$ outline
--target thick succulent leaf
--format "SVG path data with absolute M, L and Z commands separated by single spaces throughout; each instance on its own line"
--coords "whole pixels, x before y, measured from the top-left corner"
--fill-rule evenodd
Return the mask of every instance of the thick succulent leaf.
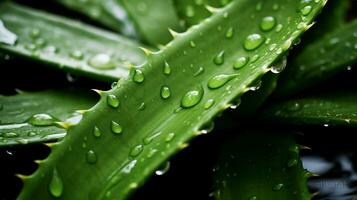
M 297 55 L 290 60 L 289 59 L 288 68 L 281 74 L 277 90 L 277 95 L 282 96 L 290 95 L 298 92 L 324 80 L 325 80 L 339 72 L 350 68 L 357 62 L 357 20 L 354 21 L 317 41 L 308 45 Z
M 146 59 L 144 53 L 138 48 L 140 45 L 133 41 L 102 30 L 67 19 L 8 2 L 2 2 L 0 5 L 0 18 L 8 29 L 18 36 L 17 41 L 14 45 L 0 44 L 0 51 L 25 57 L 29 59 L 48 64 L 57 68 L 81 75 L 85 75 L 97 79 L 109 82 L 115 81 L 128 75 L 130 65 L 138 65 L 144 63 Z
M 115 30 L 118 30 L 126 35 L 139 37 L 146 41 L 146 42 L 155 46 L 159 44 L 165 44 L 173 38 L 169 34 L 168 28 L 170 28 L 178 31 L 182 29 L 179 23 L 179 20 L 172 2 L 172 0 L 104 0 L 84 1 L 62 0 L 56 0 L 60 3 L 68 7 L 84 14 L 102 23 Z
M 189 140 L 202 133 L 206 133 L 205 126 L 211 122 L 214 116 L 231 106 L 232 102 L 250 89 L 256 89 L 256 81 L 270 70 L 269 66 L 281 57 L 290 47 L 295 39 L 308 29 L 309 25 L 327 1 L 266 0 L 260 9 L 256 9 L 257 0 L 240 0 L 231 3 L 204 22 L 179 35 L 161 51 L 149 55 L 147 63 L 141 67 L 133 70 L 129 78 L 121 79 L 115 88 L 107 92 L 100 92 L 102 97 L 98 104 L 86 112 L 78 125 L 69 128 L 67 136 L 58 145 L 54 145 L 50 156 L 40 164 L 39 169 L 32 176 L 24 178 L 25 185 L 19 199 L 51 199 L 57 197 L 64 199 L 125 199 L 151 175 L 155 169 L 176 152 L 186 147 Z M 273 16 L 277 23 L 274 29 L 267 31 L 260 31 L 261 21 L 268 16 Z M 273 10 L 273 4 L 284 5 L 284 9 Z M 244 55 L 249 62 L 242 65 Z M 307 7 L 310 12 L 302 12 Z M 275 48 L 269 48 L 273 43 Z
M 334 125 L 357 126 L 357 94 L 351 93 L 340 93 L 332 94 L 316 97 L 304 98 L 291 100 L 275 104 L 269 107 L 262 113 L 263 119 L 267 120 L 271 122 L 288 124 L 301 125 L 322 125 L 327 126 Z
M 11 96 L 0 96 L 0 146 L 44 142 L 63 138 L 67 131 L 56 123 L 60 122 L 65 124 L 68 123 L 75 123 L 76 121 L 81 119 L 81 114 L 74 111 L 88 109 L 96 103 L 96 97 L 90 94 L 90 93 L 78 90 L 59 90 L 57 91 L 29 92 L 20 92 L 19 94 Z
M 264 131 L 254 132 L 250 131 L 238 136 L 233 140 L 225 143 L 217 165 L 214 169 L 215 175 L 215 196 L 217 200 L 235 200 L 242 199 L 250 200 L 267 199 L 274 200 L 307 200 L 311 199 L 311 195 L 308 190 L 307 183 L 308 174 L 303 168 L 302 163 L 299 157 L 299 147 L 295 142 L 293 137 L 288 134 L 274 134 Z

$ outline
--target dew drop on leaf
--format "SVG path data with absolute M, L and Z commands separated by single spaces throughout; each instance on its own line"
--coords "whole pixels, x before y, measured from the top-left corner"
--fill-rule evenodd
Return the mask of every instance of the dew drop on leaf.
M 243 68 L 248 62 L 249 58 L 247 57 L 243 57 L 245 56 L 237 58 L 233 65 L 233 68 L 237 70 Z
M 214 99 L 208 99 L 205 104 L 204 107 L 206 110 L 210 108 L 214 105 L 215 101 Z
M 203 88 L 201 86 L 189 91 L 182 97 L 181 102 L 181 106 L 184 108 L 190 108 L 198 104 L 201 100 L 203 96 L 204 92 Z
M 96 153 L 92 150 L 89 150 L 86 154 L 86 159 L 89 164 L 93 164 L 97 162 L 97 157 Z
M 112 94 L 109 94 L 107 97 L 107 103 L 110 107 L 117 108 L 119 107 L 120 102 L 118 98 L 116 98 L 118 97 Z
M 306 16 L 306 15 L 310 14 L 310 13 L 312 10 L 312 6 L 308 6 L 310 5 L 306 6 L 303 8 L 301 10 L 302 15 Z
M 167 86 L 163 86 L 161 89 L 160 94 L 161 92 L 161 98 L 166 99 L 167 99 L 171 96 L 171 92 L 169 87 Z
M 75 50 L 70 53 L 70 57 L 76 60 L 82 60 L 84 56 L 82 52 L 79 50 Z
M 94 68 L 104 70 L 109 69 L 113 69 L 115 67 L 114 62 L 113 64 L 111 57 L 107 54 L 101 53 L 99 54 L 98 54 L 89 59 L 88 63 L 89 65 L 90 66 Z
M 264 17 L 261 22 L 260 25 L 261 30 L 264 31 L 269 31 L 273 29 L 276 23 L 276 22 L 275 18 L 271 16 L 266 16 L 268 17 Z
M 224 74 L 219 74 L 221 75 L 217 75 L 209 79 L 208 84 L 207 83 L 208 88 L 213 89 L 217 89 L 223 86 L 228 82 L 237 76 L 237 74 L 230 75 Z
M 144 74 L 140 69 L 136 69 L 133 71 L 133 75 L 132 80 L 136 83 L 140 83 L 144 82 L 145 76 L 144 78 Z
M 49 126 L 54 124 L 57 120 L 49 114 L 42 113 L 40 114 L 36 114 L 32 116 L 28 119 L 28 123 L 34 126 Z
M 160 176 L 165 174 L 169 171 L 170 167 L 170 162 L 168 161 L 166 162 L 158 168 L 155 172 L 156 175 Z
M 220 52 L 215 56 L 213 60 L 214 64 L 218 65 L 222 65 L 224 62 L 224 56 L 225 52 L 223 51 Z
M 131 151 L 130 150 L 130 155 L 131 157 L 135 157 L 139 155 L 140 155 L 140 154 L 143 150 L 144 146 L 143 148 L 143 145 L 138 145 L 134 147 L 133 147 Z
M 265 40 L 263 36 L 259 34 L 255 33 L 255 34 L 248 35 L 244 42 L 244 48 L 249 51 L 257 49 L 264 41 Z
M 54 168 L 52 173 L 52 177 L 50 182 L 49 185 L 49 191 L 51 195 L 58 198 L 59 197 L 61 197 L 64 189 L 63 183 L 61 178 L 56 168 Z
M 171 69 L 170 65 L 166 62 L 165 62 L 163 70 L 163 73 L 166 75 L 170 75 L 171 73 Z
M 232 38 L 234 34 L 234 30 L 233 27 L 232 27 L 228 28 L 228 30 L 226 31 L 226 35 L 225 36 L 227 39 Z
M 113 133 L 117 134 L 121 134 L 122 132 L 122 126 L 118 123 L 114 121 L 111 121 L 111 129 Z
M 93 135 L 97 138 L 101 137 L 102 134 L 100 130 L 96 125 L 93 129 Z

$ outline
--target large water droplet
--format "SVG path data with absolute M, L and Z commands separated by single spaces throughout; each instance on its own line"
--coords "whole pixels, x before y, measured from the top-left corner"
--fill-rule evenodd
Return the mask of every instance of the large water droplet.
M 223 51 L 220 52 L 214 57 L 213 62 L 217 65 L 222 65 L 224 62 L 224 56 L 225 52 Z
M 89 150 L 86 154 L 86 159 L 89 164 L 93 164 L 97 162 L 97 157 L 96 153 L 92 150 Z
M 275 18 L 271 16 L 266 16 L 268 17 L 264 17 L 261 22 L 260 25 L 261 30 L 264 31 L 269 31 L 273 29 L 276 23 L 276 22 Z
M 170 65 L 166 62 L 165 62 L 163 70 L 163 73 L 166 75 L 170 75 L 171 73 L 171 69 Z
M 184 108 L 190 108 L 198 104 L 201 100 L 203 96 L 204 92 L 203 88 L 200 86 L 192 90 L 187 92 L 182 98 L 181 101 L 181 106 Z
M 280 59 L 277 63 L 273 64 L 273 66 L 272 66 L 270 71 L 276 74 L 281 73 L 285 68 L 287 64 L 287 59 L 285 55 L 284 57 Z
M 101 53 L 94 56 L 89 60 L 88 64 L 92 67 L 96 68 L 97 69 L 105 70 L 107 69 L 111 69 L 115 68 L 114 62 L 113 64 L 111 57 L 107 54 Z
M 167 99 L 171 96 L 171 92 L 169 87 L 165 86 L 164 85 L 161 89 L 160 94 L 161 92 L 161 96 L 163 99 Z
M 137 83 L 141 83 L 144 82 L 145 76 L 144 78 L 144 73 L 139 69 L 135 69 L 133 72 L 132 80 Z
M 253 34 L 252 34 L 248 36 L 247 37 L 245 40 L 244 44 L 244 48 L 249 51 L 252 50 L 253 50 L 259 47 L 264 41 L 265 40 L 264 37 L 259 34 L 255 34 L 257 33 Z
M 28 123 L 34 126 L 49 126 L 54 124 L 57 120 L 55 118 L 48 114 L 40 113 L 42 114 L 36 114 L 32 116 L 28 119 Z
M 219 74 L 221 75 L 217 75 L 209 79 L 207 86 L 211 89 L 217 89 L 223 86 L 228 82 L 237 76 L 237 74 L 228 75 L 226 74 Z
M 100 130 L 96 125 L 93 129 L 93 135 L 97 138 L 101 137 L 102 134 Z
M 301 10 L 302 15 L 306 16 L 306 15 L 310 14 L 312 10 L 312 6 L 308 6 L 310 5 L 303 7 Z
M 226 33 L 225 37 L 229 39 L 230 38 L 232 38 L 234 34 L 234 30 L 233 27 L 232 27 L 228 28 L 228 30 L 226 32 Z
M 168 161 L 166 162 L 158 168 L 155 172 L 155 174 L 159 176 L 163 175 L 169 171 L 170 167 L 170 162 Z
M 122 126 L 118 123 L 114 121 L 111 121 L 111 129 L 113 133 L 117 134 L 121 134 L 122 132 Z
M 116 98 L 118 97 L 112 94 L 109 94 L 107 97 L 107 103 L 110 107 L 117 108 L 119 107 L 120 102 L 118 98 Z
M 144 146 L 143 148 L 143 145 L 138 145 L 136 146 L 131 150 L 130 155 L 131 157 L 135 157 L 139 155 L 143 150 Z
M 56 168 L 54 168 L 52 173 L 52 177 L 50 182 L 49 185 L 49 191 L 51 195 L 58 198 L 59 196 L 60 198 L 62 194 L 64 189 L 63 183 L 61 178 Z
M 235 62 L 233 66 L 233 68 L 237 70 L 244 67 L 248 62 L 249 58 L 245 57 L 239 57 Z

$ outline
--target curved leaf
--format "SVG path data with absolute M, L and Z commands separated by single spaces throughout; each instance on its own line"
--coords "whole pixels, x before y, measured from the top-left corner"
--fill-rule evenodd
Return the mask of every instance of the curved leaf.
M 2 2 L 0 5 L 0 18 L 5 24 L 9 30 L 16 34 L 18 38 L 15 45 L 10 45 L 0 44 L 0 51 L 15 54 L 21 56 L 40 62 L 48 64 L 54 67 L 68 71 L 73 73 L 87 76 L 107 82 L 112 82 L 128 75 L 130 65 L 138 65 L 144 63 L 146 59 L 143 52 L 139 48 L 139 44 L 130 40 L 99 29 L 57 16 L 21 6 L 8 2 Z
M 304 98 L 291 100 L 275 104 L 267 108 L 263 113 L 263 119 L 267 120 L 271 122 L 288 124 L 301 125 L 322 125 L 327 126 L 334 125 L 357 126 L 357 95 L 353 93 L 335 93 L 337 94 L 324 95 L 324 96 Z
M 24 177 L 25 186 L 18 199 L 53 199 L 57 197 L 64 199 L 125 199 L 151 175 L 155 169 L 176 152 L 186 147 L 189 140 L 198 135 L 207 132 L 204 128 L 217 114 L 229 107 L 234 100 L 249 90 L 257 88 L 255 83 L 270 70 L 269 66 L 288 50 L 295 39 L 303 33 L 327 1 L 316 1 L 266 0 L 261 10 L 256 10 L 257 0 L 241 0 L 235 1 L 218 11 L 206 21 L 179 35 L 175 35 L 175 39 L 159 52 L 149 54 L 147 63 L 143 66 L 133 70 L 129 78 L 121 79 L 115 88 L 107 92 L 99 92 L 102 97 L 98 104 L 83 114 L 83 118 L 79 124 L 69 128 L 67 136 L 58 145 L 54 145 L 50 156 L 42 162 L 37 172 L 28 177 Z M 262 19 L 273 14 L 278 25 L 274 29 L 261 31 L 260 26 Z M 273 4 L 284 5 L 284 9 L 272 10 Z M 235 30 L 233 35 L 226 36 L 226 30 Z M 269 51 L 270 44 L 275 44 L 276 50 Z M 309 14 L 300 10 L 306 7 L 310 8 Z M 246 57 L 249 62 L 242 65 L 242 57 Z M 101 132 L 101 137 L 95 137 L 96 130 Z M 249 19 L 253 23 L 246 23 Z
M 299 157 L 299 147 L 294 141 L 293 136 L 286 134 L 274 134 L 267 132 L 252 132 L 250 131 L 238 136 L 233 140 L 224 144 L 220 158 L 217 165 L 214 169 L 215 175 L 215 196 L 217 200 L 236 200 L 240 199 L 253 200 L 263 199 L 286 200 L 308 200 L 312 197 L 308 190 L 307 183 L 307 179 L 309 175 L 304 169 L 301 161 Z
M 42 142 L 46 142 L 63 138 L 66 134 L 66 130 L 60 126 L 55 124 L 59 122 L 65 123 L 72 123 L 81 119 L 81 114 L 74 112 L 81 109 L 87 109 L 94 105 L 97 99 L 87 92 L 85 92 L 78 90 L 60 90 L 58 91 L 30 92 L 20 92 L 19 94 L 11 96 L 0 96 L 0 146 L 2 146 Z

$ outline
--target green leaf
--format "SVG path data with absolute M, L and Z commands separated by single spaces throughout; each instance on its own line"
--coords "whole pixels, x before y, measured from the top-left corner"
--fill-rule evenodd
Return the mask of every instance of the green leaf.
M 329 34 L 325 37 L 305 46 L 301 53 L 291 59 L 286 70 L 281 74 L 277 90 L 277 96 L 283 96 L 292 95 L 316 84 L 331 77 L 337 73 L 346 69 L 346 67 L 357 62 L 357 20 L 354 21 L 339 29 L 334 32 Z
M 165 44 L 172 39 L 169 34 L 168 27 L 177 31 L 182 30 L 172 2 L 172 0 L 99 0 L 89 1 L 57 0 L 60 3 L 72 9 L 82 13 L 102 23 L 115 30 L 118 30 L 124 34 L 133 37 L 140 37 L 148 43 L 154 46 L 161 44 Z
M 217 200 L 236 200 L 240 199 L 253 200 L 265 199 L 278 200 L 307 200 L 311 199 L 311 195 L 308 190 L 307 184 L 307 180 L 309 173 L 304 170 L 302 163 L 299 157 L 299 147 L 295 142 L 293 136 L 286 134 L 274 134 L 264 131 L 254 132 L 250 131 L 240 135 L 231 141 L 225 143 L 221 151 L 222 152 L 217 165 L 214 169 L 215 175 L 215 196 Z
M 76 90 L 60 90 L 56 91 L 30 92 L 20 92 L 19 94 L 11 96 L 0 96 L 0 146 L 4 146 L 20 144 L 34 143 L 51 141 L 63 138 L 67 131 L 59 125 L 59 123 L 63 125 L 70 123 L 74 123 L 81 119 L 81 114 L 74 111 L 83 109 L 87 109 L 94 105 L 96 101 L 95 97 L 87 92 Z
M 250 89 L 256 88 L 255 82 L 270 70 L 269 66 L 279 59 L 290 47 L 293 41 L 307 29 L 315 16 L 319 13 L 326 1 L 307 1 L 300 2 L 288 0 L 266 0 L 261 10 L 256 11 L 257 0 L 242 0 L 233 2 L 217 12 L 205 22 L 193 27 L 186 32 L 175 36 L 175 39 L 159 52 L 149 54 L 147 63 L 141 67 L 133 70 L 130 77 L 120 80 L 115 88 L 107 92 L 100 92 L 102 97 L 98 104 L 83 114 L 83 120 L 77 125 L 69 128 L 67 136 L 59 144 L 54 146 L 50 156 L 42 162 L 37 172 L 25 179 L 25 185 L 19 199 L 52 199 L 54 195 L 49 188 L 55 169 L 63 184 L 63 190 L 60 195 L 62 199 L 126 199 L 138 187 L 168 158 L 187 146 L 187 142 L 196 136 L 207 132 L 205 128 L 217 114 L 230 107 L 232 102 Z M 262 19 L 271 15 L 275 17 L 277 30 L 261 31 L 260 26 Z M 237 30 L 232 37 L 226 38 L 225 32 L 232 28 Z M 307 6 L 311 7 L 311 11 L 303 16 L 300 10 Z M 284 5 L 284 9 L 272 10 L 273 4 Z M 93 135 L 98 129 L 103 134 L 99 139 Z M 241 57 L 246 57 L 250 61 L 243 66 Z M 277 49 L 269 51 L 270 44 L 275 44 Z M 116 104 L 108 103 L 108 99 L 115 100 Z M 216 29 L 221 26 L 221 31 Z
M 0 44 L 0 51 L 17 55 L 36 61 L 44 63 L 57 68 L 65 70 L 72 73 L 88 76 L 96 79 L 108 82 L 116 81 L 120 78 L 128 76 L 129 70 L 129 66 L 142 64 L 146 59 L 143 52 L 138 48 L 139 44 L 133 41 L 93 27 L 74 21 L 8 2 L 4 2 L 0 4 L 0 18 L 8 29 L 17 35 L 17 41 L 15 45 Z
M 290 100 L 274 104 L 265 110 L 262 115 L 263 119 L 271 122 L 288 124 L 299 125 L 322 125 L 327 126 L 334 125 L 357 126 L 357 95 L 353 93 L 342 92 L 333 94 L 297 99 Z
M 1 19 L 0 20 L 0 43 L 3 43 L 9 45 L 14 45 L 17 39 L 17 36 L 6 28 L 3 23 Z

